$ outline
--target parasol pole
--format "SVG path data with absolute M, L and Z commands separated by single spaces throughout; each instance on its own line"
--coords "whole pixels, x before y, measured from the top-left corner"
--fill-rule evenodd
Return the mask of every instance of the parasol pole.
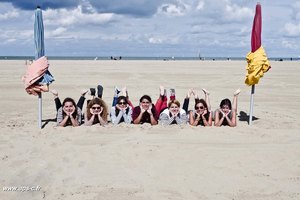
M 37 59 L 43 56 L 44 56 L 44 29 L 42 15 L 41 7 L 38 5 L 36 8 L 35 18 L 34 29 L 34 37 L 36 48 L 36 52 L 35 59 Z M 39 92 L 38 95 L 38 126 L 41 130 L 42 128 L 42 92 Z M 41 11 L 40 12 L 38 16 L 37 11 Z
M 249 121 L 249 125 L 252 125 L 253 111 L 254 104 L 253 106 L 254 102 L 254 97 L 255 89 L 255 85 L 252 85 L 251 89 L 250 102 L 250 108 Z
M 41 130 L 42 126 L 42 92 L 39 92 L 38 95 L 38 126 Z

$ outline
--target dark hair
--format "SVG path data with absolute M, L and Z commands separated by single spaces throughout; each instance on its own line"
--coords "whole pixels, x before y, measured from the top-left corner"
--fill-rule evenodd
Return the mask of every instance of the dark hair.
M 128 103 L 128 101 L 126 97 L 124 96 L 119 96 L 117 99 L 117 104 L 122 100 L 124 100 L 127 105 Z
M 220 104 L 220 108 L 221 108 L 225 105 L 227 105 L 231 111 L 232 106 L 231 105 L 231 101 L 227 98 L 225 99 L 223 99 Z
M 64 107 L 65 103 L 70 102 L 74 105 L 75 109 L 75 110 L 72 115 L 75 119 L 77 115 L 77 107 L 75 102 L 74 99 L 73 99 L 69 97 L 68 97 L 66 98 L 65 98 L 62 105 L 63 105 Z M 65 116 L 65 112 L 63 110 L 63 116 Z
M 195 110 L 198 103 L 202 103 L 205 109 L 206 108 L 207 109 L 208 108 L 207 105 L 206 101 L 203 99 L 196 99 L 194 108 Z
M 149 101 L 151 104 L 152 102 L 151 97 L 148 95 L 144 95 L 140 98 L 140 102 L 142 102 L 143 99 L 145 99 Z
M 128 104 L 128 101 L 126 97 L 124 96 L 119 96 L 117 99 L 117 105 L 121 100 L 125 101 L 126 104 Z M 118 116 L 118 115 L 120 111 L 121 110 L 117 109 L 117 107 L 115 107 L 116 109 L 115 110 L 116 114 L 115 112 L 116 116 Z M 129 108 L 126 109 L 126 114 L 128 114 L 129 110 Z

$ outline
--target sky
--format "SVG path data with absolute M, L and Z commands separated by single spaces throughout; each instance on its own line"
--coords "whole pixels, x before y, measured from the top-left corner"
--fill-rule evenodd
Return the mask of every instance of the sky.
M 200 53 L 201 57 L 244 57 L 251 50 L 250 43 L 252 24 L 257 1 L 249 0 L 100 0 L 0 0 L 0 56 L 33 56 L 35 51 L 33 36 L 34 12 L 37 5 L 41 6 L 43 13 L 45 36 L 45 55 L 50 56 L 120 56 L 179 57 L 197 57 Z M 266 51 L 268 57 L 300 57 L 300 1 L 292 0 L 261 0 L 262 10 L 262 44 Z

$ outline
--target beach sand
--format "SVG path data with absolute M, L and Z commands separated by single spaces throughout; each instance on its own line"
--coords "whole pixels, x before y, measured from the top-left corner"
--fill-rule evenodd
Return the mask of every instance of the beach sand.
M 244 84 L 246 61 L 111 61 L 62 61 L 50 60 L 50 70 L 56 80 L 49 88 L 57 90 L 62 100 L 68 96 L 77 100 L 83 88 L 96 87 L 99 82 L 104 86 L 104 100 L 111 106 L 114 86 L 127 86 L 130 98 L 136 106 L 142 94 L 149 94 L 155 103 L 159 93 L 159 85 L 176 89 L 177 98 L 182 102 L 189 88 L 193 87 L 199 91 L 202 87 L 210 91 L 212 109 L 217 109 L 222 98 L 232 98 L 234 90 L 241 88 L 238 105 L 238 124 L 236 128 L 220 127 L 163 126 L 135 125 L 76 127 L 58 128 L 53 120 L 56 114 L 52 93 L 43 93 L 43 130 L 38 129 L 38 97 L 28 95 L 23 88 L 21 77 L 25 72 L 25 61 L 5 61 L 0 61 L 1 116 L 0 147 L 0 185 L 4 188 L 0 192 L 1 199 L 103 199 L 108 200 L 125 199 L 172 199 L 189 200 L 194 199 L 255 200 L 300 199 L 300 139 L 299 128 L 300 86 L 299 77 L 300 71 L 299 62 L 271 62 L 272 68 L 260 81 L 256 87 L 254 101 L 254 119 L 252 127 L 248 125 L 247 118 L 249 112 L 250 88 Z M 24 187 L 38 187 L 38 191 L 4 191 L 6 187 Z M 205 96 L 199 92 L 201 98 Z

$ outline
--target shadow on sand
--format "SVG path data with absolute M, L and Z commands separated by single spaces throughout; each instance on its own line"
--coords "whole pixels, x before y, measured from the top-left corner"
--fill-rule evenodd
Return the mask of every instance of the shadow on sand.
M 239 121 L 247 121 L 249 125 L 249 117 L 251 116 L 247 115 L 247 113 L 243 111 L 240 111 L 240 113 L 238 117 L 239 117 Z M 254 116 L 252 116 L 252 121 L 258 120 L 260 119 Z
M 52 119 L 48 119 L 42 120 L 43 126 L 42 124 L 42 129 L 50 122 L 56 122 L 56 118 Z

